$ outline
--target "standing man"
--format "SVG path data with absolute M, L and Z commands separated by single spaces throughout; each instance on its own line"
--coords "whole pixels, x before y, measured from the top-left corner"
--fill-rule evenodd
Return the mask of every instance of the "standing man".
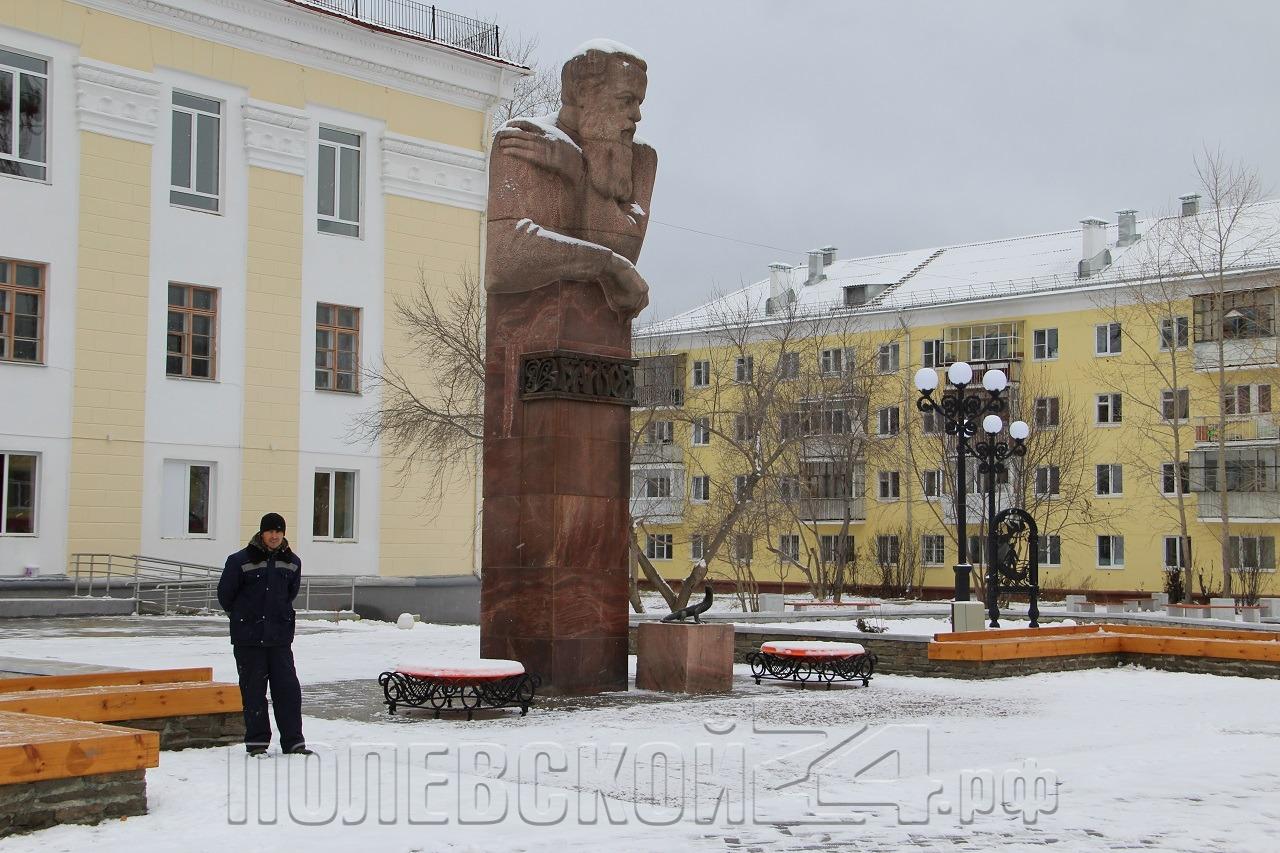
M 290 548 L 285 536 L 286 524 L 283 516 L 270 512 L 261 518 L 260 529 L 245 549 L 228 556 L 218 587 L 219 603 L 230 618 L 230 636 L 236 661 L 245 719 L 245 742 L 249 755 L 265 756 L 272 734 L 267 713 L 268 684 L 283 753 L 309 754 L 302 732 L 301 693 L 291 648 L 296 616 L 292 605 L 300 586 L 301 560 Z

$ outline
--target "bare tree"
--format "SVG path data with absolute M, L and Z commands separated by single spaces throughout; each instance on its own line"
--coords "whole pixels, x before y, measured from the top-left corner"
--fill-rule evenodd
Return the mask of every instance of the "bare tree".
M 559 70 L 553 65 L 548 65 L 539 61 L 537 56 L 538 38 L 511 34 L 510 29 L 502 28 L 505 36 L 504 56 L 511 62 L 528 67 L 532 73 L 517 79 L 514 83 L 511 99 L 498 105 L 491 113 L 490 130 L 495 131 L 509 120 L 521 117 L 534 117 L 554 112 L 560 106 L 561 83 Z

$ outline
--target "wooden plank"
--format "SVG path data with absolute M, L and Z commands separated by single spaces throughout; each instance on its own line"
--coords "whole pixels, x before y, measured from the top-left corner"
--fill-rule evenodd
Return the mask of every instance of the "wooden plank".
M 981 633 L 982 640 L 988 640 L 997 637 L 1005 638 L 1067 636 L 1071 635 L 1096 633 L 1102 630 L 1102 626 L 1095 624 L 1017 629 L 992 629 Z M 938 642 L 961 642 L 974 641 L 976 632 L 950 632 L 936 634 L 933 639 Z
M 188 683 L 93 687 L 66 690 L 30 691 L 0 696 L 0 710 L 97 722 L 109 722 L 162 717 L 234 712 L 243 710 L 238 685 L 214 682 L 206 683 Z
M 1137 654 L 1153 654 L 1192 657 L 1266 661 L 1280 661 L 1280 645 L 1275 643 L 1169 637 L 1143 637 L 1129 636 L 1122 638 L 1122 651 Z
M 62 719 L 37 717 L 0 711 L 0 784 L 11 784 L 145 769 L 159 765 L 159 734 L 154 732 Z
M 1106 624 L 1105 628 L 1109 633 L 1136 635 L 1194 637 L 1204 639 L 1238 640 L 1260 642 L 1280 642 L 1280 633 L 1269 631 L 1256 631 L 1240 629 L 1203 628 L 1187 626 L 1124 625 Z
M 191 682 L 212 682 L 212 668 L 208 667 L 191 668 L 103 672 L 50 676 L 29 676 L 0 679 L 0 694 L 36 690 L 67 689 L 96 686 L 135 685 L 158 683 Z
M 984 661 L 1110 653 L 1120 650 L 1119 638 L 1102 634 L 1093 634 L 1084 636 L 1037 639 L 1010 638 L 1006 639 L 976 640 L 966 643 L 930 643 L 927 649 L 929 659 Z

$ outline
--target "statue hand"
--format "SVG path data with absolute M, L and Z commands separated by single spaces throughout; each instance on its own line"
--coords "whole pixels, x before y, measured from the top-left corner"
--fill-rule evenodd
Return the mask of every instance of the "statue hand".
M 648 285 L 628 260 L 620 255 L 614 253 L 600 280 L 606 300 L 611 308 L 624 320 L 634 319 L 648 304 Z
M 510 122 L 495 134 L 494 147 L 496 152 L 512 156 L 561 175 L 576 183 L 584 177 L 585 165 L 581 151 L 571 141 L 549 135 L 544 128 L 533 122 L 518 119 Z

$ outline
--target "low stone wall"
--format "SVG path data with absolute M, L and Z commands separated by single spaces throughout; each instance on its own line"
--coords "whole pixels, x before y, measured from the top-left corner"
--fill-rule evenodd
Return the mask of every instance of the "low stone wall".
M 142 719 L 131 719 L 115 721 L 117 725 L 158 732 L 160 736 L 160 750 L 173 751 L 191 748 L 206 748 L 243 743 L 245 730 L 242 712 L 235 712 Z
M 142 815 L 147 812 L 145 770 L 137 770 L 16 784 L 0 785 L 0 837 L 37 830 L 66 823 L 96 824 L 105 819 Z

